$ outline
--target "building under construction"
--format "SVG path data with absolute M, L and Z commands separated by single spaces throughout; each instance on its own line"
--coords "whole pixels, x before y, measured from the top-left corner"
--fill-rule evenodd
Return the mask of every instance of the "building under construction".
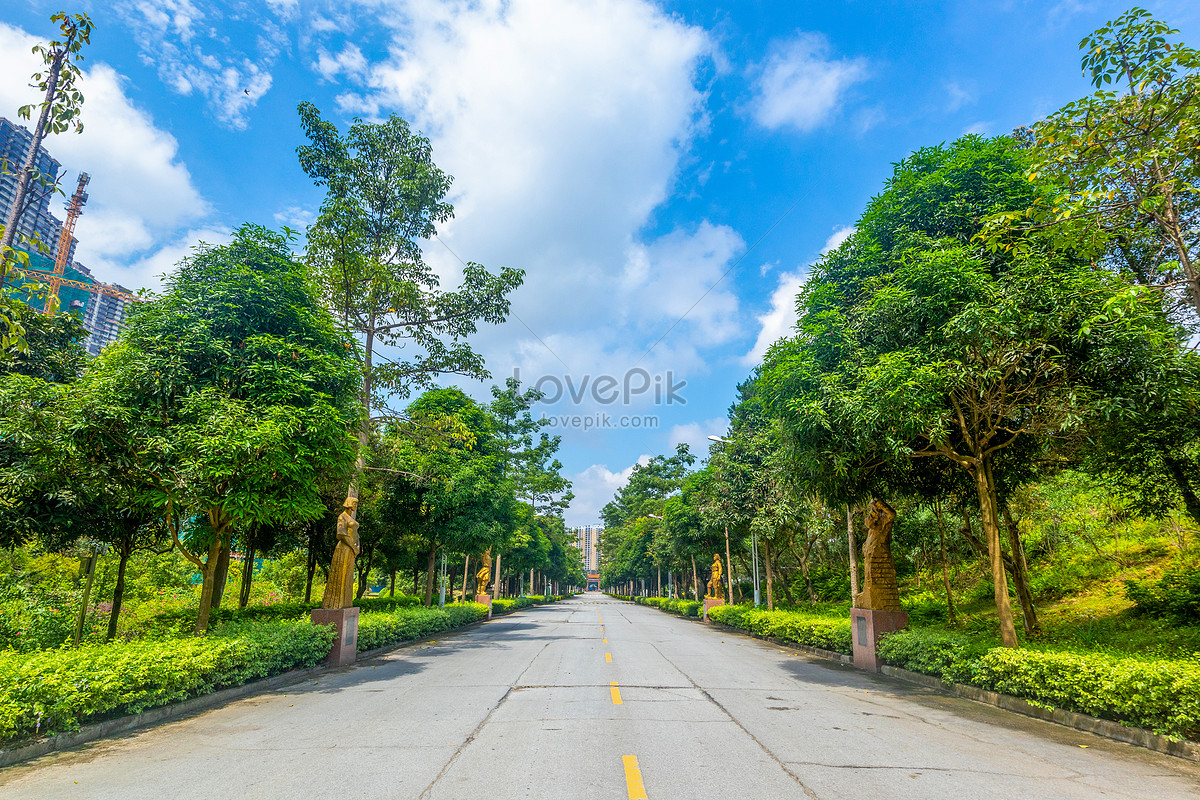
M 50 212 L 51 193 L 40 186 L 32 186 L 33 200 L 22 214 L 17 227 L 18 235 L 36 240 L 53 248 L 50 255 L 32 249 L 29 253 L 28 280 L 47 286 L 46 298 L 30 297 L 31 306 L 41 309 L 54 306 L 56 297 L 58 309 L 77 314 L 90 334 L 84 346 L 93 356 L 116 338 L 124 323 L 132 295 L 125 287 L 96 280 L 88 269 L 74 259 L 77 241 L 74 235 L 75 225 L 88 199 L 86 189 L 89 179 L 88 173 L 81 173 L 76 189 L 69 201 L 65 221 L 61 221 Z M 0 160 L 5 168 L 0 171 L 0 213 L 7 218 L 15 198 L 18 174 L 28 151 L 31 135 L 25 128 L 0 116 Z M 61 165 L 40 147 L 35 166 L 52 186 L 57 180 Z

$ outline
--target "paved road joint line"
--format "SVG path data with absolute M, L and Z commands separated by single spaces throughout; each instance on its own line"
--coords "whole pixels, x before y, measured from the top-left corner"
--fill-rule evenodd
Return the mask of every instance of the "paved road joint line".
M 622 759 L 624 768 L 629 800 L 647 800 L 647 797 L 637 758 L 633 755 L 623 755 Z

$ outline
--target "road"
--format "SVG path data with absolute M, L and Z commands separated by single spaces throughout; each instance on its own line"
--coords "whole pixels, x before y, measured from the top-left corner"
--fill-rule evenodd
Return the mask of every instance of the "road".
M 504 800 L 515 798 L 834 798 L 1190 798 L 1200 797 L 1200 765 L 803 656 L 751 639 L 593 593 L 550 606 L 535 608 L 309 680 L 171 723 L 0 771 L 0 796 L 7 798 L 213 798 L 436 798 Z

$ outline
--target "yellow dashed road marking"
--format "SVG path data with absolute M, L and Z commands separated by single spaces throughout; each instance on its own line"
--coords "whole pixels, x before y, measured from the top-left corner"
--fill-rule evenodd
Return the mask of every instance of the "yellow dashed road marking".
M 610 682 L 610 692 L 613 705 L 622 705 L 623 703 L 617 682 Z
M 623 755 L 622 757 L 627 785 L 628 796 L 629 800 L 648 800 L 636 755 Z
M 612 657 L 610 653 L 605 653 L 605 659 L 606 663 L 611 663 L 612 661 Z

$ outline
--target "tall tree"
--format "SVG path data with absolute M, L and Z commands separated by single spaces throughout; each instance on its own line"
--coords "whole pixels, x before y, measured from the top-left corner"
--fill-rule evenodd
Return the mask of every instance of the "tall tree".
M 1082 68 L 1097 91 L 1065 106 L 1033 127 L 1029 180 L 1052 188 L 1028 208 L 998 214 L 990 221 L 989 237 L 995 247 L 1029 246 L 1028 231 L 1047 227 L 1073 250 L 1109 260 L 1135 280 L 1164 292 L 1186 311 L 1194 330 L 1200 319 L 1200 52 L 1176 40 L 1179 32 L 1136 7 L 1081 40 Z
M 72 127 L 82 133 L 83 127 L 80 117 L 83 98 L 75 84 L 81 73 L 78 62 L 82 60 L 81 50 L 89 41 L 94 25 L 86 14 L 69 15 L 61 12 L 51 16 L 51 22 L 59 24 L 60 36 L 48 43 L 35 46 L 33 52 L 43 58 L 44 71 L 33 74 L 33 79 L 43 95 L 37 124 L 32 132 L 29 148 L 17 178 L 12 204 L 0 240 L 0 289 L 4 286 L 14 259 L 14 243 L 21 217 L 27 209 L 30 187 L 35 180 L 44 185 L 49 185 L 48 179 L 36 169 L 37 155 L 46 134 L 63 132 Z M 17 114 L 24 119 L 30 119 L 35 105 L 20 107 Z
M 438 374 L 458 374 L 482 379 L 488 376 L 482 360 L 466 340 L 482 322 L 497 324 L 505 320 L 509 307 L 508 295 L 523 282 L 523 270 L 505 268 L 495 275 L 474 262 L 463 265 L 461 286 L 455 291 L 442 291 L 436 272 L 425 262 L 421 243 L 437 235 L 437 225 L 451 218 L 454 209 L 444 199 L 452 180 L 433 163 L 430 141 L 412 131 L 403 119 L 393 116 L 378 124 L 355 119 L 344 137 L 310 102 L 299 105 L 300 122 L 310 143 L 297 148 L 301 167 L 327 194 L 316 222 L 309 228 L 307 258 L 326 304 L 360 340 L 362 417 L 358 430 L 358 458 L 348 494 L 356 496 L 367 457 L 372 423 L 397 419 L 388 398 L 406 399 L 414 389 L 427 388 Z

